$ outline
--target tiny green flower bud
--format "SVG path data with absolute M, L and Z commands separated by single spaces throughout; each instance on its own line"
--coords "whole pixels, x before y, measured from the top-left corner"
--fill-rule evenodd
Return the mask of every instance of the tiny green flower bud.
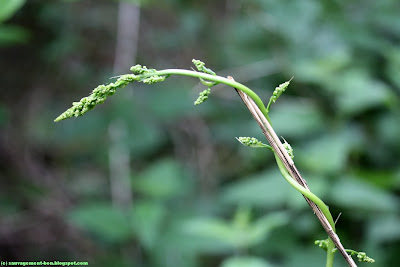
M 150 77 L 149 77 L 142 80 L 143 83 L 150 84 L 152 84 L 163 81 L 167 78 L 165 76 L 161 76 L 155 75 Z
M 281 84 L 277 87 L 275 89 L 270 99 L 266 109 L 268 113 L 271 104 L 276 102 L 276 101 L 279 97 L 286 89 L 290 83 L 293 78 L 293 76 L 290 80 L 285 82 Z
M 285 149 L 288 153 L 291 158 L 294 159 L 294 155 L 293 150 L 290 144 L 284 139 L 285 142 L 282 144 Z
M 375 261 L 375 260 L 367 256 L 365 252 L 358 252 L 357 257 L 360 262 L 374 263 Z
M 315 240 L 317 241 L 313 242 L 321 248 L 325 250 L 327 250 L 328 246 L 328 239 L 324 239 L 326 240 Z
M 207 88 L 207 89 L 199 93 L 199 97 L 197 99 L 194 103 L 194 105 L 198 105 L 202 103 L 208 99 L 208 97 L 211 92 L 210 88 Z
M 214 75 L 216 75 L 216 73 L 212 71 L 212 70 L 205 67 L 205 63 L 199 60 L 193 59 L 192 61 L 193 63 L 196 67 L 198 71 L 203 72 L 207 74 Z

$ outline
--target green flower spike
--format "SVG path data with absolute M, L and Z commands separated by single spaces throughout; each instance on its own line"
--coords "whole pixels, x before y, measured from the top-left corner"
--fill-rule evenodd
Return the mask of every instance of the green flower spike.
M 271 104 L 276 102 L 276 101 L 282 94 L 287 88 L 288 87 L 290 83 L 293 78 L 293 76 L 290 80 L 285 82 L 281 84 L 277 87 L 275 89 L 272 96 L 271 97 L 267 106 L 267 112 L 269 112 L 269 109 Z
M 55 119 L 55 123 L 56 122 L 73 117 L 81 116 L 88 111 L 92 109 L 97 105 L 102 103 L 106 100 L 107 96 L 113 95 L 118 88 L 123 88 L 128 84 L 132 82 L 137 81 L 142 82 L 147 84 L 151 84 L 159 82 L 164 81 L 169 75 L 160 76 L 156 74 L 158 70 L 152 69 L 148 69 L 146 66 L 136 65 L 129 69 L 135 74 L 127 74 L 119 76 L 116 82 L 105 85 L 101 85 L 95 88 L 92 92 L 90 96 L 82 98 L 79 102 L 74 102 L 71 108 L 70 108 Z
M 56 122 L 73 117 L 81 116 L 88 111 L 94 108 L 95 106 L 104 102 L 108 96 L 110 96 L 114 94 L 118 88 L 122 88 L 131 82 L 140 80 L 140 77 L 134 74 L 126 74 L 119 77 L 115 83 L 111 83 L 107 85 L 100 85 L 93 90 L 91 94 L 87 97 L 82 98 L 79 102 L 73 102 L 72 107 L 67 110 L 59 116 L 54 120 Z
M 263 148 L 266 147 L 272 149 L 270 146 L 263 143 L 257 139 L 253 137 L 240 137 L 236 138 L 239 142 L 246 146 L 259 148 Z
M 205 90 L 201 92 L 200 92 L 199 96 L 195 102 L 194 101 L 194 105 L 198 105 L 202 103 L 207 100 L 209 95 L 211 92 L 210 88 L 209 88 Z

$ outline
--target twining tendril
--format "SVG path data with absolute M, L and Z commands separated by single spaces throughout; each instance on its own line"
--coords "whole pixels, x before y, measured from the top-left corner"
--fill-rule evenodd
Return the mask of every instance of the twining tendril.
M 269 112 L 270 105 L 273 103 L 275 103 L 278 98 L 279 98 L 289 85 L 293 77 L 290 80 L 285 82 L 281 84 L 277 87 L 275 89 L 272 96 L 271 97 L 267 106 L 267 112 Z
M 208 81 L 207 81 L 200 77 L 201 78 L 199 78 L 202 83 L 203 84 L 209 87 L 209 88 L 201 92 L 200 92 L 199 96 L 195 102 L 193 103 L 196 105 L 198 105 L 202 103 L 207 100 L 209 95 L 211 92 L 211 90 L 209 89 L 219 83 L 218 82 Z M 192 62 L 196 67 L 199 72 L 201 72 L 215 76 L 216 76 L 216 73 L 210 69 L 205 67 L 205 63 L 199 60 L 193 59 Z
M 354 250 L 348 249 L 346 249 L 344 250 L 352 256 L 356 256 L 358 260 L 358 261 L 362 262 L 373 263 L 375 262 L 375 260 L 367 256 L 365 252 L 358 252 Z M 314 243 L 326 251 L 328 247 L 328 239 L 324 239 L 326 240 L 316 240 Z M 332 252 L 337 252 L 337 248 L 336 248 L 332 250 L 334 251 Z
M 272 149 L 272 147 L 263 143 L 257 139 L 253 137 L 240 137 L 236 138 L 240 143 L 246 146 L 252 147 L 263 148 L 268 148 Z

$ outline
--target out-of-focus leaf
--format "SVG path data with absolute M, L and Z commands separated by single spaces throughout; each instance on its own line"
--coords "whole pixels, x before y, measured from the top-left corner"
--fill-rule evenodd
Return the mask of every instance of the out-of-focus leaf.
M 377 216 L 372 219 L 369 223 L 367 230 L 368 232 L 367 236 L 370 241 L 374 243 L 391 242 L 400 240 L 400 218 L 397 214 L 392 216 Z
M 115 208 L 110 203 L 94 203 L 92 204 L 86 204 L 77 206 L 68 214 L 68 218 L 73 223 L 90 233 L 94 234 L 97 237 L 106 241 L 116 242 L 119 243 L 127 240 L 132 237 L 132 233 L 127 216 L 121 211 Z
M 162 220 L 166 212 L 165 207 L 157 202 L 142 201 L 140 202 L 135 202 L 132 209 L 131 218 L 132 225 L 135 232 L 141 242 L 145 247 L 150 249 L 153 248 L 157 240 L 161 234 L 161 226 Z
M 29 39 L 30 36 L 29 32 L 25 29 L 19 26 L 9 25 L 1 25 L 0 28 L 0 45 L 4 45 L 19 44 L 26 43 Z
M 132 213 L 132 223 L 137 234 L 139 238 L 144 245 L 149 248 L 153 247 L 157 238 L 160 233 L 160 227 L 164 216 L 166 211 L 164 207 L 159 203 L 153 202 L 144 201 L 140 202 L 136 202 L 133 208 Z
M 275 266 L 271 264 L 266 261 L 262 258 L 254 257 L 248 257 L 243 256 L 239 257 L 231 257 L 224 260 L 221 266 L 222 267 L 272 267 Z
M 190 224 L 194 219 L 190 219 L 186 218 L 179 218 L 179 220 L 174 220 L 170 231 L 165 232 L 165 238 L 163 241 L 162 245 L 172 252 L 178 249 L 180 253 L 184 254 L 193 253 L 204 253 L 217 254 L 226 253 L 231 251 L 231 246 L 214 238 L 209 238 L 209 236 L 193 235 L 187 227 L 188 223 Z M 171 247 L 171 243 L 173 243 L 175 247 Z
M 296 64 L 293 64 L 292 69 L 293 69 L 296 80 L 322 85 L 321 90 L 329 90 L 329 87 L 323 86 L 332 81 L 338 72 L 350 62 L 351 58 L 348 52 L 344 51 L 340 51 L 335 53 L 313 59 L 303 60 Z
M 143 93 L 143 85 L 135 83 L 122 89 L 125 90 L 114 95 L 112 101 L 108 102 L 111 106 L 109 111 L 103 115 L 108 116 L 110 122 L 115 122 L 117 117 L 121 121 L 127 129 L 127 135 L 124 141 L 131 149 L 130 152 L 133 157 L 144 157 L 148 155 L 148 153 L 154 153 L 157 148 L 165 141 L 165 131 L 159 123 L 154 119 L 147 119 L 147 115 L 143 115 L 145 112 L 141 109 L 147 110 L 149 106 L 141 106 L 143 101 L 144 101 L 140 94 Z
M 337 103 L 338 111 L 342 113 L 351 115 L 360 113 L 372 107 L 375 107 L 381 105 L 388 104 L 393 96 L 388 87 L 380 81 L 372 79 L 365 71 L 356 69 L 354 70 L 348 70 L 342 75 L 337 78 L 335 85 L 337 93 Z
M 399 207 L 397 198 L 385 191 L 372 186 L 360 180 L 350 176 L 345 176 L 336 182 L 331 188 L 330 194 L 331 202 L 343 207 L 354 210 L 354 211 L 367 212 L 372 215 L 375 211 L 377 217 L 378 213 L 391 212 L 397 211 Z
M 400 113 L 398 112 L 392 112 L 389 114 L 384 114 L 384 115 L 380 117 L 379 121 L 377 123 L 377 132 L 379 135 L 380 142 L 387 146 L 390 150 L 397 150 L 397 152 L 400 148 L 400 138 L 399 140 L 400 132 Z
M 156 162 L 149 166 L 149 167 L 136 177 L 134 177 L 132 181 L 134 190 L 135 190 L 149 196 L 159 198 L 169 198 L 184 194 L 187 192 L 189 183 L 188 179 L 191 179 L 185 175 L 181 166 L 179 166 L 177 162 L 171 159 L 164 159 Z
M 201 217 L 186 221 L 182 227 L 182 231 L 187 234 L 194 237 L 198 237 L 210 239 L 213 241 L 223 244 L 228 248 L 232 249 L 236 245 L 234 237 L 235 237 L 235 234 L 229 223 L 217 218 L 205 218 Z
M 3 126 L 7 124 L 8 122 L 9 124 L 10 116 L 10 112 L 7 107 L 6 105 L 0 104 L 0 126 Z
M 24 5 L 25 1 L 26 0 L 2 0 L 0 6 L 0 23 L 8 19 L 19 9 Z
M 244 178 L 240 181 L 225 187 L 221 194 L 222 201 L 226 203 L 238 205 L 245 205 L 261 207 L 275 207 L 293 202 L 302 203 L 301 196 L 286 182 L 277 169 L 276 170 L 263 172 L 263 173 Z
M 309 142 L 302 148 L 297 149 L 294 151 L 295 157 L 295 161 L 306 168 L 310 171 L 322 174 L 337 173 L 345 167 L 348 154 L 351 149 L 360 145 L 363 141 L 363 134 L 355 128 L 350 127 L 339 132 L 324 135 Z
M 378 187 L 387 190 L 400 188 L 400 176 L 395 172 L 387 170 L 380 170 L 370 169 L 364 168 L 354 173 L 354 175 L 361 178 L 376 187 Z
M 325 127 L 325 121 L 318 108 L 310 100 L 298 99 L 292 99 L 288 100 L 288 98 L 282 97 L 276 104 L 271 106 L 270 116 L 275 130 L 279 135 L 286 137 L 305 137 L 316 132 Z
M 211 239 L 226 245 L 226 246 L 232 250 L 239 249 L 245 249 L 257 245 L 265 239 L 271 230 L 288 222 L 288 215 L 284 213 L 271 213 L 253 222 L 250 221 L 250 213 L 248 209 L 238 209 L 238 210 L 234 219 L 231 223 L 218 219 L 212 218 L 196 218 L 188 221 L 184 224 L 183 231 L 190 235 Z
M 252 224 L 247 227 L 242 234 L 247 237 L 242 242 L 248 247 L 252 246 L 257 245 L 267 238 L 269 234 L 274 228 L 285 225 L 289 221 L 289 217 L 288 213 L 280 212 L 276 212 L 274 213 L 269 213 L 253 222 Z M 247 235 L 243 233 L 247 231 Z
M 348 149 L 348 141 L 344 139 L 339 136 L 334 136 L 324 136 L 309 143 L 309 144 L 305 149 L 298 152 L 296 156 L 296 161 L 307 168 L 308 170 L 321 173 L 328 173 L 337 172 L 344 168 L 346 162 L 346 158 Z
M 195 99 L 191 99 L 188 88 L 190 89 L 195 84 L 196 80 L 193 80 L 194 83 L 189 83 L 178 79 L 183 77 L 174 77 L 174 79 L 168 79 L 164 82 L 155 87 L 151 88 L 147 98 L 146 105 L 145 109 L 151 111 L 154 115 L 163 120 L 170 120 L 185 116 L 191 113 L 194 113 L 196 107 L 193 104 Z
M 400 78 L 398 74 L 400 71 L 400 48 L 396 47 L 392 49 L 388 49 L 384 51 L 384 55 L 386 56 L 388 63 L 386 68 L 385 71 L 387 78 L 392 82 L 398 87 L 400 87 Z
M 311 245 L 307 246 L 303 244 L 302 248 L 289 251 L 285 254 L 285 262 L 284 266 L 287 267 L 313 266 L 324 266 L 326 261 L 326 253 L 322 250 L 315 247 Z M 337 262 L 341 262 L 337 254 L 336 256 L 337 258 L 335 261 L 335 267 L 337 264 Z M 343 267 L 345 265 L 337 265 Z

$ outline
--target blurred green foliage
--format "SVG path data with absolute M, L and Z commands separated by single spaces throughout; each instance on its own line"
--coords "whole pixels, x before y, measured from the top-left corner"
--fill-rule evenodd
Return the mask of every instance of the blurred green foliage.
M 113 73 L 119 1 L 38 1 L 4 0 L 0 6 L 0 64 L 2 88 L 0 103 L 0 238 L 0 259 L 20 260 L 67 260 L 86 261 L 95 266 L 164 266 L 185 267 L 216 266 L 230 267 L 251 266 L 323 266 L 326 254 L 312 243 L 314 239 L 325 239 L 326 235 L 302 197 L 283 180 L 269 151 L 243 147 L 233 137 L 254 136 L 263 141 L 260 130 L 234 91 L 217 85 L 206 104 L 194 107 L 193 102 L 203 88 L 196 79 L 172 77 L 161 84 L 149 85 L 137 84 L 122 89 L 105 104 L 81 118 L 53 124 L 55 117 L 98 85 L 121 73 Z M 150 1 L 141 1 L 137 59 L 131 61 L 157 68 L 190 68 L 192 58 L 199 58 L 219 74 L 230 75 L 252 88 L 267 102 L 275 86 L 294 76 L 289 88 L 271 108 L 271 120 L 277 134 L 282 136 L 293 146 L 296 164 L 314 192 L 327 202 L 335 218 L 342 212 L 336 227 L 345 247 L 363 251 L 376 260 L 375 266 L 397 266 L 400 249 L 400 110 L 399 106 L 400 86 L 400 6 L 397 0 L 340 1 L 314 0 L 295 1 L 249 0 L 205 1 L 183 0 Z M 110 131 L 116 118 L 124 123 L 126 133 L 119 139 L 122 147 L 129 151 L 129 189 L 131 200 L 127 208 L 118 207 L 112 195 L 109 162 L 111 140 Z M 336 254 L 335 266 L 345 266 L 344 261 Z

